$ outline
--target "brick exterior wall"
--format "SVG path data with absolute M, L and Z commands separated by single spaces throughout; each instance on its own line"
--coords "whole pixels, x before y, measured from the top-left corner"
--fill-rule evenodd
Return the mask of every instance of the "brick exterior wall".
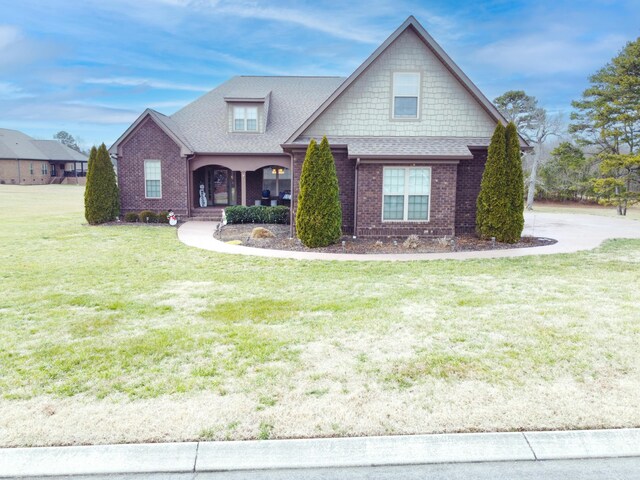
M 439 164 L 423 165 L 431 167 L 430 218 L 428 222 L 422 222 L 382 221 L 383 189 L 383 164 L 361 164 L 358 168 L 358 206 L 357 235 L 367 237 L 406 237 L 413 234 L 423 237 L 435 237 L 452 236 L 455 232 L 456 186 L 457 166 L 449 164 Z M 406 165 L 397 164 L 397 166 L 410 166 Z
M 487 157 L 487 150 L 472 150 L 474 157 L 472 160 L 464 160 L 460 162 L 458 166 L 456 196 L 456 216 L 455 227 L 456 235 L 475 232 L 476 214 L 476 203 L 480 188 L 481 181 Z
M 332 149 L 335 162 L 339 185 L 343 224 L 342 230 L 343 235 L 353 235 L 354 198 L 355 184 L 355 160 L 348 159 L 346 150 L 342 150 Z M 299 190 L 299 180 L 305 155 L 305 151 L 294 151 L 294 178 L 292 182 L 292 203 L 293 215 L 294 221 L 297 207 L 297 197 Z
M 118 161 L 118 181 L 120 192 L 122 213 L 137 212 L 144 210 L 160 211 L 172 209 L 177 215 L 187 215 L 187 183 L 186 160 L 180 156 L 180 148 L 155 123 L 152 119 L 147 118 L 138 127 L 120 146 L 120 157 Z M 145 199 L 144 159 L 161 160 L 161 171 L 162 199 Z
M 246 183 L 247 193 L 246 197 L 247 205 L 248 206 L 254 205 L 255 200 L 260 200 L 262 196 L 262 169 L 252 171 L 246 171 Z
M 0 183 L 9 184 L 38 185 L 50 183 L 51 179 L 56 177 L 51 177 L 51 165 L 49 161 L 37 160 L 20 160 L 2 159 L 0 162 Z M 42 175 L 42 164 L 46 164 L 48 173 Z M 63 172 L 58 167 L 58 176 L 62 176 Z M 33 165 L 33 174 L 30 173 L 30 165 Z

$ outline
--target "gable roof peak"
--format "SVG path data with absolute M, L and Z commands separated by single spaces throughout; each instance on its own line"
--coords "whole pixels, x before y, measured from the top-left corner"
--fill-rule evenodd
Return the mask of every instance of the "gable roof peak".
M 375 62 L 392 43 L 396 40 L 406 31 L 411 28 L 425 45 L 431 50 L 442 63 L 482 107 L 492 119 L 505 125 L 507 121 L 498 110 L 455 63 L 413 15 L 410 15 L 332 94 L 289 138 L 285 143 L 292 143 L 325 111 L 367 70 L 369 66 Z M 527 141 L 520 137 L 523 142 L 528 146 Z

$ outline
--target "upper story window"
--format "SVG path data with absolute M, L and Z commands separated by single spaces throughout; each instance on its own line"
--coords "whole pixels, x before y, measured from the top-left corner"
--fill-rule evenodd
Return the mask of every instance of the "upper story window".
M 417 119 L 419 115 L 420 87 L 420 73 L 415 72 L 409 73 L 401 73 L 397 72 L 393 74 L 393 118 L 398 119 Z
M 258 132 L 258 108 L 254 106 L 233 106 L 233 127 L 234 131 Z

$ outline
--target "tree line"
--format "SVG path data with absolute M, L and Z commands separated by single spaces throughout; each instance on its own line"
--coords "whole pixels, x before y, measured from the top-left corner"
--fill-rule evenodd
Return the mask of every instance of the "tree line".
M 562 134 L 562 121 L 558 115 L 549 115 L 544 108 L 539 106 L 536 98 L 521 91 L 509 91 L 493 100 L 506 119 L 515 124 L 519 132 L 534 149 L 524 155 L 523 161 L 526 189 L 526 208 L 531 209 L 535 199 L 596 201 L 602 204 L 615 206 L 620 215 L 625 215 L 628 206 L 640 202 L 640 79 L 640 37 L 634 41 L 628 42 L 618 55 L 589 78 L 590 85 L 582 94 L 581 98 L 572 102 L 574 110 L 571 114 L 567 132 L 570 136 L 550 150 L 546 148 L 551 138 L 559 138 Z

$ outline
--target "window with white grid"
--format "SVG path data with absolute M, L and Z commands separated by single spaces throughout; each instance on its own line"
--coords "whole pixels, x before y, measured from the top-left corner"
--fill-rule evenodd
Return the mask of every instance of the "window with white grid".
M 431 171 L 431 167 L 384 167 L 383 172 L 383 221 L 429 221 L 429 206 Z
M 162 194 L 161 175 L 161 162 L 158 160 L 145 160 L 144 164 L 145 182 L 145 198 L 161 198 Z
M 419 115 L 420 83 L 420 73 L 415 72 L 409 73 L 402 73 L 398 72 L 393 74 L 393 119 L 417 119 Z
M 258 108 L 256 107 L 235 106 L 233 109 L 233 127 L 234 131 L 238 131 L 257 132 L 258 128 Z

